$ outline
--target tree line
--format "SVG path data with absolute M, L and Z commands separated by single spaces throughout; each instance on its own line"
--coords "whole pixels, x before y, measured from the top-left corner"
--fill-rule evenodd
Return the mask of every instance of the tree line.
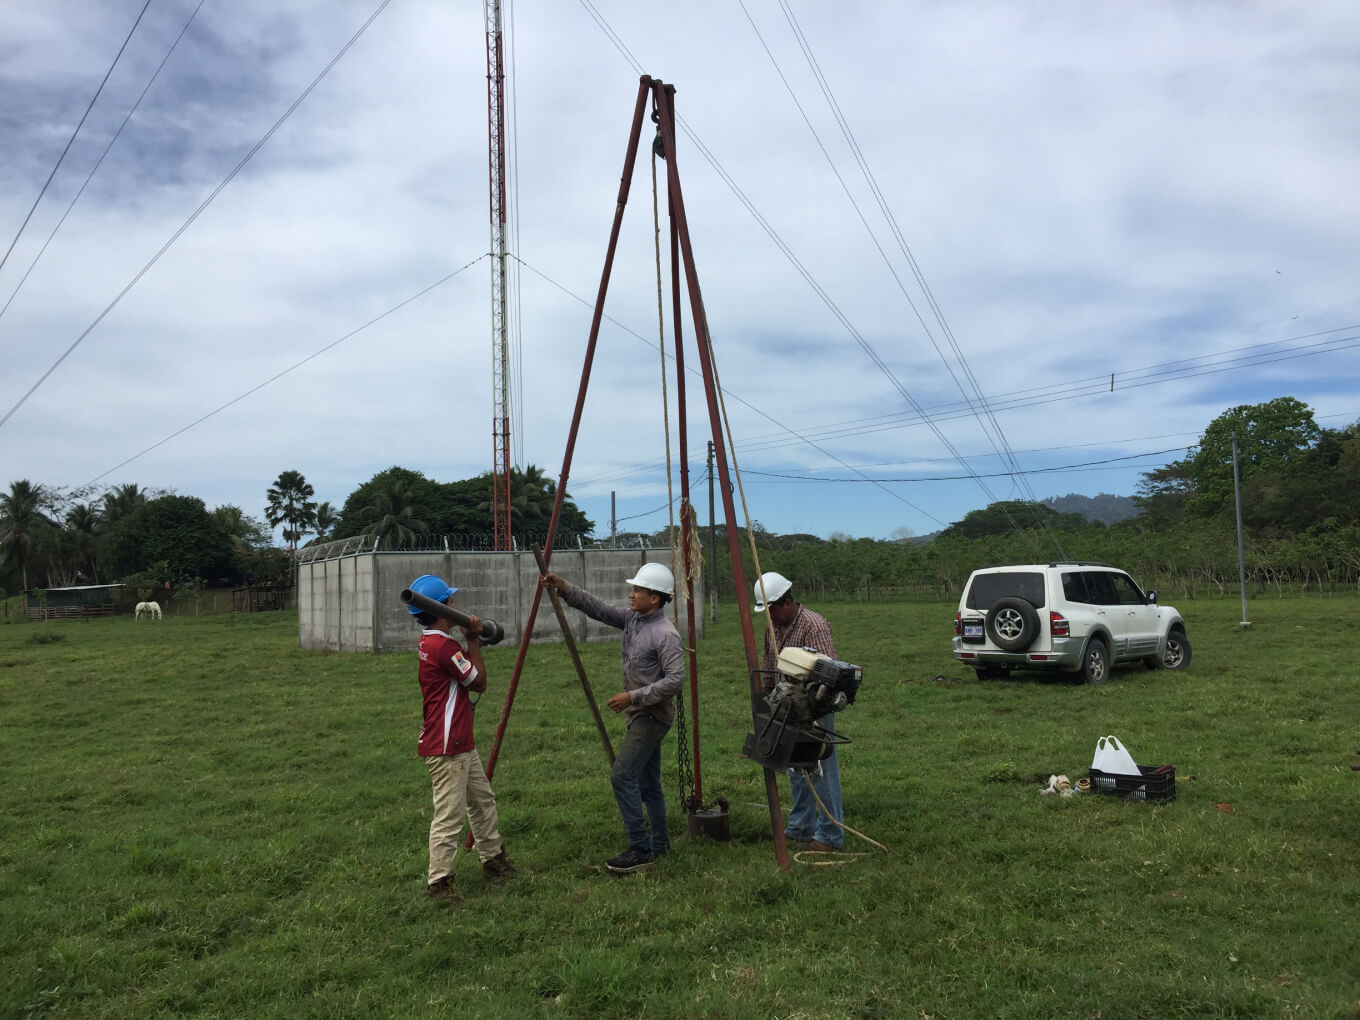
M 1310 407 L 1292 397 L 1281 397 L 1262 404 L 1235 406 L 1213 420 L 1187 457 L 1142 475 L 1134 500 L 1138 514 L 1112 525 L 1025 501 L 1002 501 L 974 511 L 928 540 L 773 535 L 757 523 L 739 535 L 746 575 L 754 573 L 753 543 L 763 570 L 777 570 L 797 580 L 802 590 L 820 595 L 866 598 L 915 592 L 953 598 L 972 570 L 990 564 L 1087 560 L 1105 562 L 1128 570 L 1146 587 L 1194 595 L 1236 591 L 1239 576 L 1232 447 L 1236 433 L 1247 587 L 1258 592 L 1294 589 L 1333 591 L 1360 584 L 1360 421 L 1340 429 L 1319 428 Z M 731 593 L 731 572 L 724 527 L 715 528 L 716 578 L 719 593 Z M 651 538 L 665 545 L 664 531 Z
M 1142 475 L 1135 498 L 1137 515 L 1110 525 L 1039 504 L 1005 500 L 974 511 L 927 541 L 899 535 L 887 540 L 774 534 L 756 523 L 739 534 L 747 574 L 754 572 L 753 541 L 763 570 L 778 570 L 797 580 L 802 590 L 822 595 L 868 597 L 914 592 L 951 597 L 973 569 L 981 565 L 1076 559 L 1108 562 L 1130 570 L 1145 586 L 1195 594 L 1233 589 L 1238 577 L 1231 439 L 1236 435 L 1248 583 L 1260 592 L 1287 586 L 1329 590 L 1360 583 L 1360 421 L 1339 430 L 1319 428 L 1309 406 L 1289 396 L 1267 402 L 1233 407 L 1212 421 L 1187 457 Z M 435 536 L 492 534 L 491 474 L 445 483 L 396 465 L 357 486 L 339 507 L 313 500 L 314 490 L 298 470 L 283 471 L 265 494 L 264 523 L 231 504 L 208 509 L 198 498 L 126 484 L 112 487 L 97 496 L 16 480 L 0 498 L 0 588 L 9 591 L 112 581 L 157 588 L 205 579 L 211 583 L 286 583 L 298 547 L 366 534 L 381 548 L 418 547 Z M 512 529 L 521 547 L 547 530 L 557 486 L 533 465 L 512 473 Z M 595 544 L 593 524 L 566 494 L 556 541 Z M 724 527 L 701 528 L 702 546 L 717 546 L 715 579 L 720 593 L 732 591 Z M 620 541 L 667 545 L 671 537 L 665 531 L 620 535 Z M 273 548 L 273 527 L 281 528 L 286 549 Z
M 426 536 L 492 533 L 491 473 L 444 484 L 410 469 L 392 466 L 358 486 L 340 507 L 314 500 L 315 490 L 299 470 L 284 470 L 265 493 L 264 522 L 231 503 L 209 509 L 200 498 L 128 484 L 114 485 L 99 493 L 86 490 L 69 491 L 24 479 L 11 482 L 7 493 L 0 494 L 0 595 L 17 591 L 119 582 L 137 592 L 189 586 L 288 583 L 299 546 L 360 535 L 372 536 L 380 549 L 414 545 Z M 557 489 L 538 467 L 512 470 L 512 532 L 524 537 L 546 531 Z M 588 538 L 594 524 L 565 496 L 558 534 Z M 274 548 L 273 527 L 280 529 L 285 548 Z

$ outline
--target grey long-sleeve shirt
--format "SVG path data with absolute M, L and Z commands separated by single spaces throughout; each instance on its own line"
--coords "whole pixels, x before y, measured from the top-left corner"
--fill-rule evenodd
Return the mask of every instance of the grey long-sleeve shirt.
M 631 706 L 624 711 L 629 721 L 641 714 L 647 714 L 669 725 L 675 718 L 674 698 L 683 690 L 684 674 L 683 646 L 678 631 L 661 610 L 646 615 L 615 606 L 586 590 L 568 583 L 560 595 L 567 604 L 606 625 L 622 630 L 621 655 L 625 690 L 630 694 Z

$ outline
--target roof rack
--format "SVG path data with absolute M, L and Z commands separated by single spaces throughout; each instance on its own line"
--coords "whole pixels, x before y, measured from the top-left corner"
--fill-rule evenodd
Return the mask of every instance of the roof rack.
M 1052 561 L 1047 566 L 1054 567 L 1067 565 L 1082 566 L 1097 566 L 1115 569 L 1111 564 L 1101 561 L 1062 561 Z

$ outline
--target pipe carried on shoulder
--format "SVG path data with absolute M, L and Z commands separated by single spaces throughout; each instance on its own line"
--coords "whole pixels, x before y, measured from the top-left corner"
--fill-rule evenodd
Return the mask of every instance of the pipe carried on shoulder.
M 472 619 L 466 614 L 450 606 L 435 601 L 408 588 L 402 590 L 400 597 L 404 604 L 412 605 L 421 610 L 466 628 Z M 505 636 L 502 626 L 494 620 L 485 619 L 481 620 L 480 640 L 486 644 L 495 644 L 500 642 Z

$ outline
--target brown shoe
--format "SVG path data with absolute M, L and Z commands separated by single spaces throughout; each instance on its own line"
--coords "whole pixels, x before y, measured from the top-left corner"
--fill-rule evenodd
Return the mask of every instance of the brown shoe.
M 841 852 L 841 847 L 826 844 L 820 841 L 814 839 L 807 849 L 819 852 Z
M 439 901 L 450 906 L 456 906 L 462 904 L 462 899 L 456 891 L 453 876 L 449 875 L 435 881 L 427 886 L 427 898 Z
M 496 856 L 481 863 L 485 878 L 490 880 L 497 881 L 517 874 L 517 870 L 508 860 L 503 847 Z

